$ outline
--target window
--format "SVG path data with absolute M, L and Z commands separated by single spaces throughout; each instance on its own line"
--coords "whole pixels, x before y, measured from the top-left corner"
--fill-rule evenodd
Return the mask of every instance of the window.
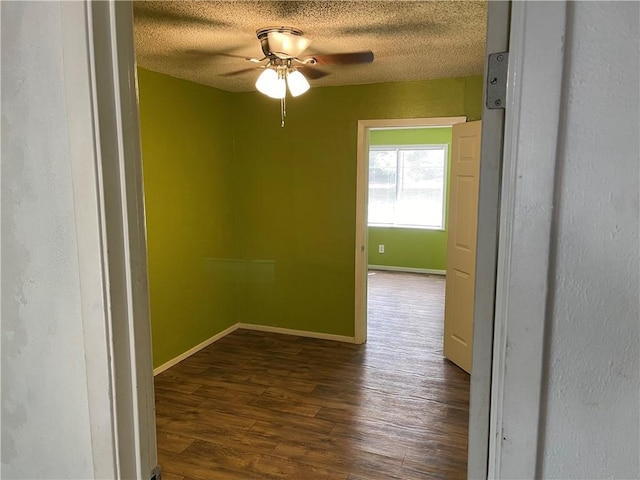
M 447 145 L 423 145 L 419 146 L 381 146 L 369 147 L 369 184 L 368 221 L 369 225 L 418 227 L 444 230 L 445 185 L 447 157 Z

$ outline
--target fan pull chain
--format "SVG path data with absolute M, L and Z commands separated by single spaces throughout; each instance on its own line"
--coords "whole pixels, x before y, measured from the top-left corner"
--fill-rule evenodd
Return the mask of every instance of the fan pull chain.
M 287 97 L 283 97 L 282 99 L 281 97 L 281 127 L 284 127 L 285 125 L 286 111 L 286 102 L 285 98 Z

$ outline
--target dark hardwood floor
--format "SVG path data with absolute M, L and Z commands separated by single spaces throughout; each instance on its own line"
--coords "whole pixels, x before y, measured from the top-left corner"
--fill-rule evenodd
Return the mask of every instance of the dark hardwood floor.
M 293 479 L 378 480 L 395 479 L 464 478 L 466 474 L 469 376 L 442 357 L 444 279 L 436 276 L 372 271 L 369 276 L 368 344 L 358 345 L 244 330 L 238 330 L 155 377 L 155 385 L 159 460 L 165 480 L 190 479 Z

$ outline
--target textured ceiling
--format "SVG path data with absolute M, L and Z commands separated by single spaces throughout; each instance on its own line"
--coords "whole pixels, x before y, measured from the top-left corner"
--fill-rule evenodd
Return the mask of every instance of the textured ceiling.
M 331 65 L 316 67 L 331 75 L 311 81 L 312 86 L 345 85 L 420 80 L 482 74 L 486 25 L 486 1 L 213 1 L 205 2 L 183 1 L 140 1 L 134 3 L 136 52 L 138 64 L 144 68 L 229 91 L 255 91 L 254 84 L 260 70 L 229 77 L 223 74 L 254 66 L 244 57 L 263 57 L 260 44 L 256 37 L 256 29 L 268 26 L 289 26 L 301 29 L 311 43 L 305 54 L 321 54 L 371 50 L 375 57 L 373 63 L 357 65 Z

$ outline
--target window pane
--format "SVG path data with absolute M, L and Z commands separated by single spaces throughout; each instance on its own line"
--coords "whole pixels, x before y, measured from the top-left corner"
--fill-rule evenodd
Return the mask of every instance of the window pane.
M 395 221 L 399 224 L 428 226 L 441 228 L 443 224 L 443 205 L 445 150 L 441 149 L 417 150 L 400 150 L 400 173 L 398 198 Z
M 444 224 L 443 214 L 445 183 L 446 147 L 430 146 L 427 148 L 393 147 L 373 147 L 369 153 L 369 224 L 383 224 L 443 228 Z
M 368 209 L 369 223 L 393 223 L 396 193 L 397 158 L 395 149 L 391 150 L 371 150 L 369 157 L 369 196 Z

